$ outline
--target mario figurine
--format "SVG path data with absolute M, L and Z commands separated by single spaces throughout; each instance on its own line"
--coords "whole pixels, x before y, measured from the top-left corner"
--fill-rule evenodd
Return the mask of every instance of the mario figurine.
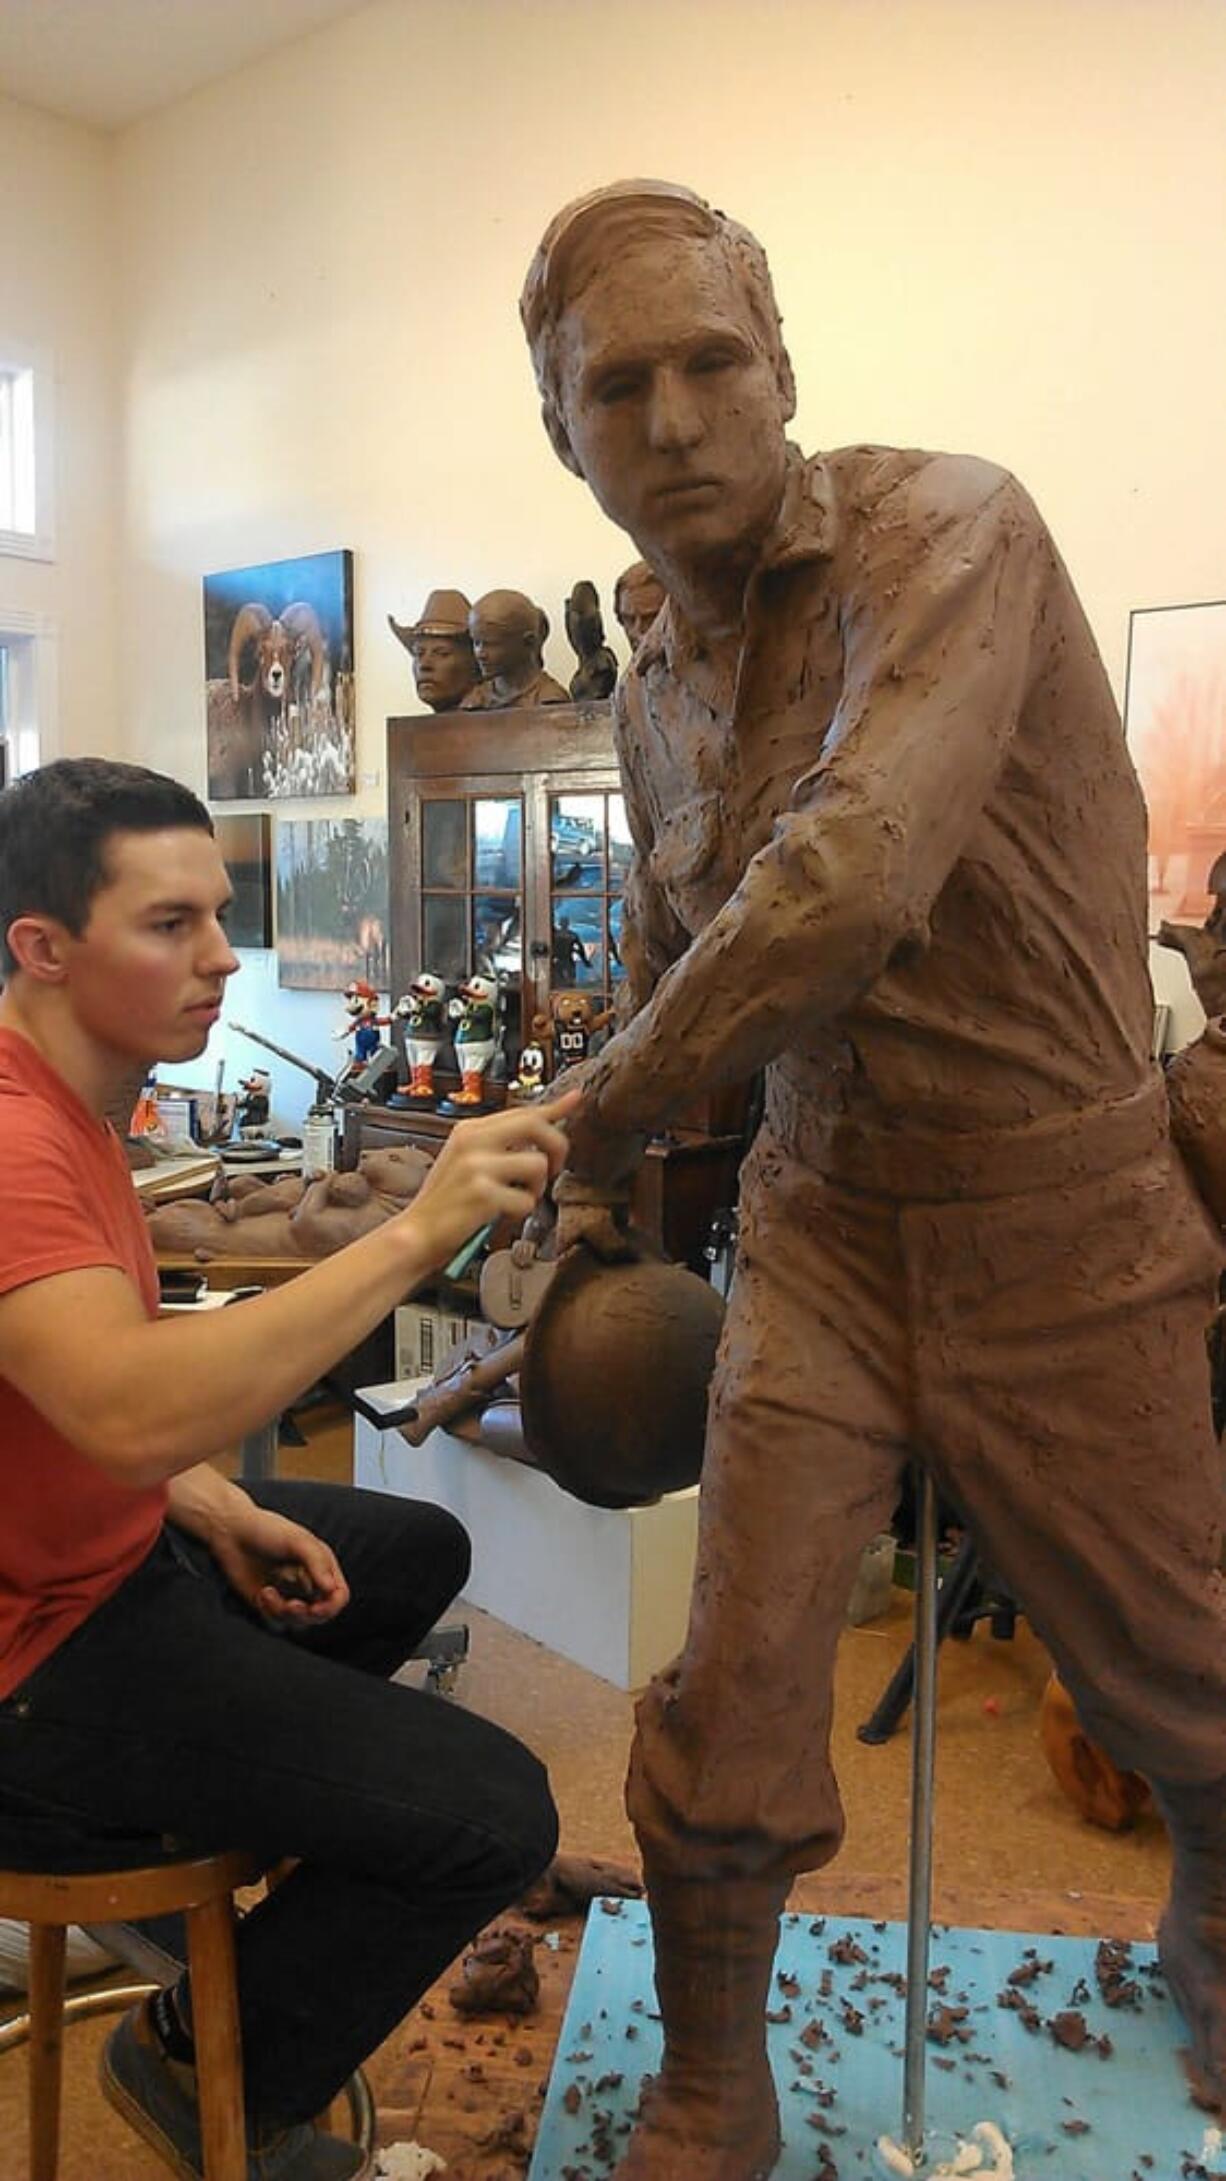
M 355 980 L 345 987 L 344 996 L 347 1020 L 333 1034 L 337 1040 L 351 1036 L 354 1040 L 353 1065 L 359 1069 L 372 1059 L 381 1046 L 380 1028 L 389 1022 L 391 1018 L 378 1014 L 378 993 L 368 982 Z
M 424 969 L 394 1006 L 392 1020 L 402 1032 L 407 1079 L 399 1084 L 388 1104 L 395 1108 L 421 1106 L 434 1101 L 434 1070 L 437 1053 L 447 1034 L 444 979 Z
M 484 1105 L 484 1077 L 497 1049 L 497 1003 L 498 991 L 496 979 L 475 973 L 459 985 L 457 996 L 449 1003 L 448 1012 L 455 1025 L 454 1043 L 461 1076 L 461 1088 L 439 1108 L 445 1113 L 478 1110 Z

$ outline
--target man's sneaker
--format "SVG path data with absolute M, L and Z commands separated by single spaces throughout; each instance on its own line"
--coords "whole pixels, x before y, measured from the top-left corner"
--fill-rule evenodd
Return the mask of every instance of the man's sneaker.
M 105 2041 L 100 2060 L 101 2087 L 109 2102 L 185 2181 L 203 2181 L 201 2130 L 194 2068 L 167 2058 L 153 2029 L 146 2001 L 124 2016 Z M 248 2181 L 350 2181 L 361 2172 L 366 2160 L 360 2148 L 305 2124 L 273 2133 L 248 2128 Z

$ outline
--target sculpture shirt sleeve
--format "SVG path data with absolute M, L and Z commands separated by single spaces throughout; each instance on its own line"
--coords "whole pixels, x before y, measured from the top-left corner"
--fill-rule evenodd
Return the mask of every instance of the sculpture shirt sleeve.
M 1028 497 L 1009 475 L 979 462 L 938 456 L 885 495 L 850 541 L 841 605 L 843 692 L 815 763 L 796 782 L 789 807 L 725 904 L 658 985 L 651 1000 L 599 1059 L 591 1083 L 591 1113 L 603 1128 L 658 1127 L 695 1090 L 748 1076 L 868 991 L 901 942 L 924 942 L 929 913 L 993 789 L 1021 711 L 1031 675 L 1039 603 L 1056 561 L 1050 540 Z

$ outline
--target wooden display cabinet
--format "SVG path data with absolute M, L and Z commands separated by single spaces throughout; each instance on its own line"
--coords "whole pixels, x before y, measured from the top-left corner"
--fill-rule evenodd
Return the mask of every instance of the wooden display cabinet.
M 611 1003 L 622 971 L 619 950 L 623 885 L 632 852 L 613 743 L 610 703 L 390 718 L 387 749 L 392 1002 L 426 969 L 453 985 L 475 971 L 496 972 L 504 998 L 504 1052 L 510 1073 L 536 1013 L 548 1014 L 555 994 L 575 989 L 588 993 L 597 1009 Z M 715 1210 L 734 1201 L 744 1098 L 738 1093 L 707 1106 L 648 1152 L 636 1197 L 636 1212 L 648 1232 L 674 1257 L 698 1263 Z M 436 1146 L 451 1124 L 438 1114 L 355 1106 L 345 1114 L 343 1164 L 352 1166 L 363 1149 L 397 1140 Z M 456 1079 L 440 1070 L 437 1087 L 444 1095 Z

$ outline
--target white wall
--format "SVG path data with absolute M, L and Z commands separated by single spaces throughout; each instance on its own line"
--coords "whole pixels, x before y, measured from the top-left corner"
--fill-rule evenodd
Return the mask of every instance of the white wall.
M 120 607 L 123 748 L 199 784 L 204 777 L 200 576 L 213 568 L 344 545 L 355 548 L 361 792 L 353 809 L 383 808 L 383 718 L 415 705 L 407 661 L 384 622 L 416 613 L 433 583 L 527 588 L 560 624 L 564 592 L 583 574 L 608 591 L 631 550 L 548 452 L 515 308 L 525 266 L 547 217 L 573 193 L 623 173 L 685 179 L 752 225 L 768 245 L 802 392 L 797 434 L 808 447 L 860 438 L 972 449 L 1015 467 L 1050 518 L 1120 688 L 1130 607 L 1224 595 L 1226 464 L 1219 375 L 1226 342 L 1226 7 L 1213 0 L 778 0 L 374 0 L 374 4 L 120 135 L 116 151 L 125 492 Z M 570 656 L 556 637 L 549 660 L 565 678 Z
M 49 352 L 54 378 L 57 457 L 55 560 L 47 563 L 0 555 L 0 624 L 49 633 L 50 658 L 58 661 L 55 736 L 58 745 L 43 756 L 115 750 L 121 741 L 116 658 L 119 435 L 112 300 L 117 241 L 112 191 L 114 147 L 104 135 L 0 98 L 0 343 L 10 339 Z

